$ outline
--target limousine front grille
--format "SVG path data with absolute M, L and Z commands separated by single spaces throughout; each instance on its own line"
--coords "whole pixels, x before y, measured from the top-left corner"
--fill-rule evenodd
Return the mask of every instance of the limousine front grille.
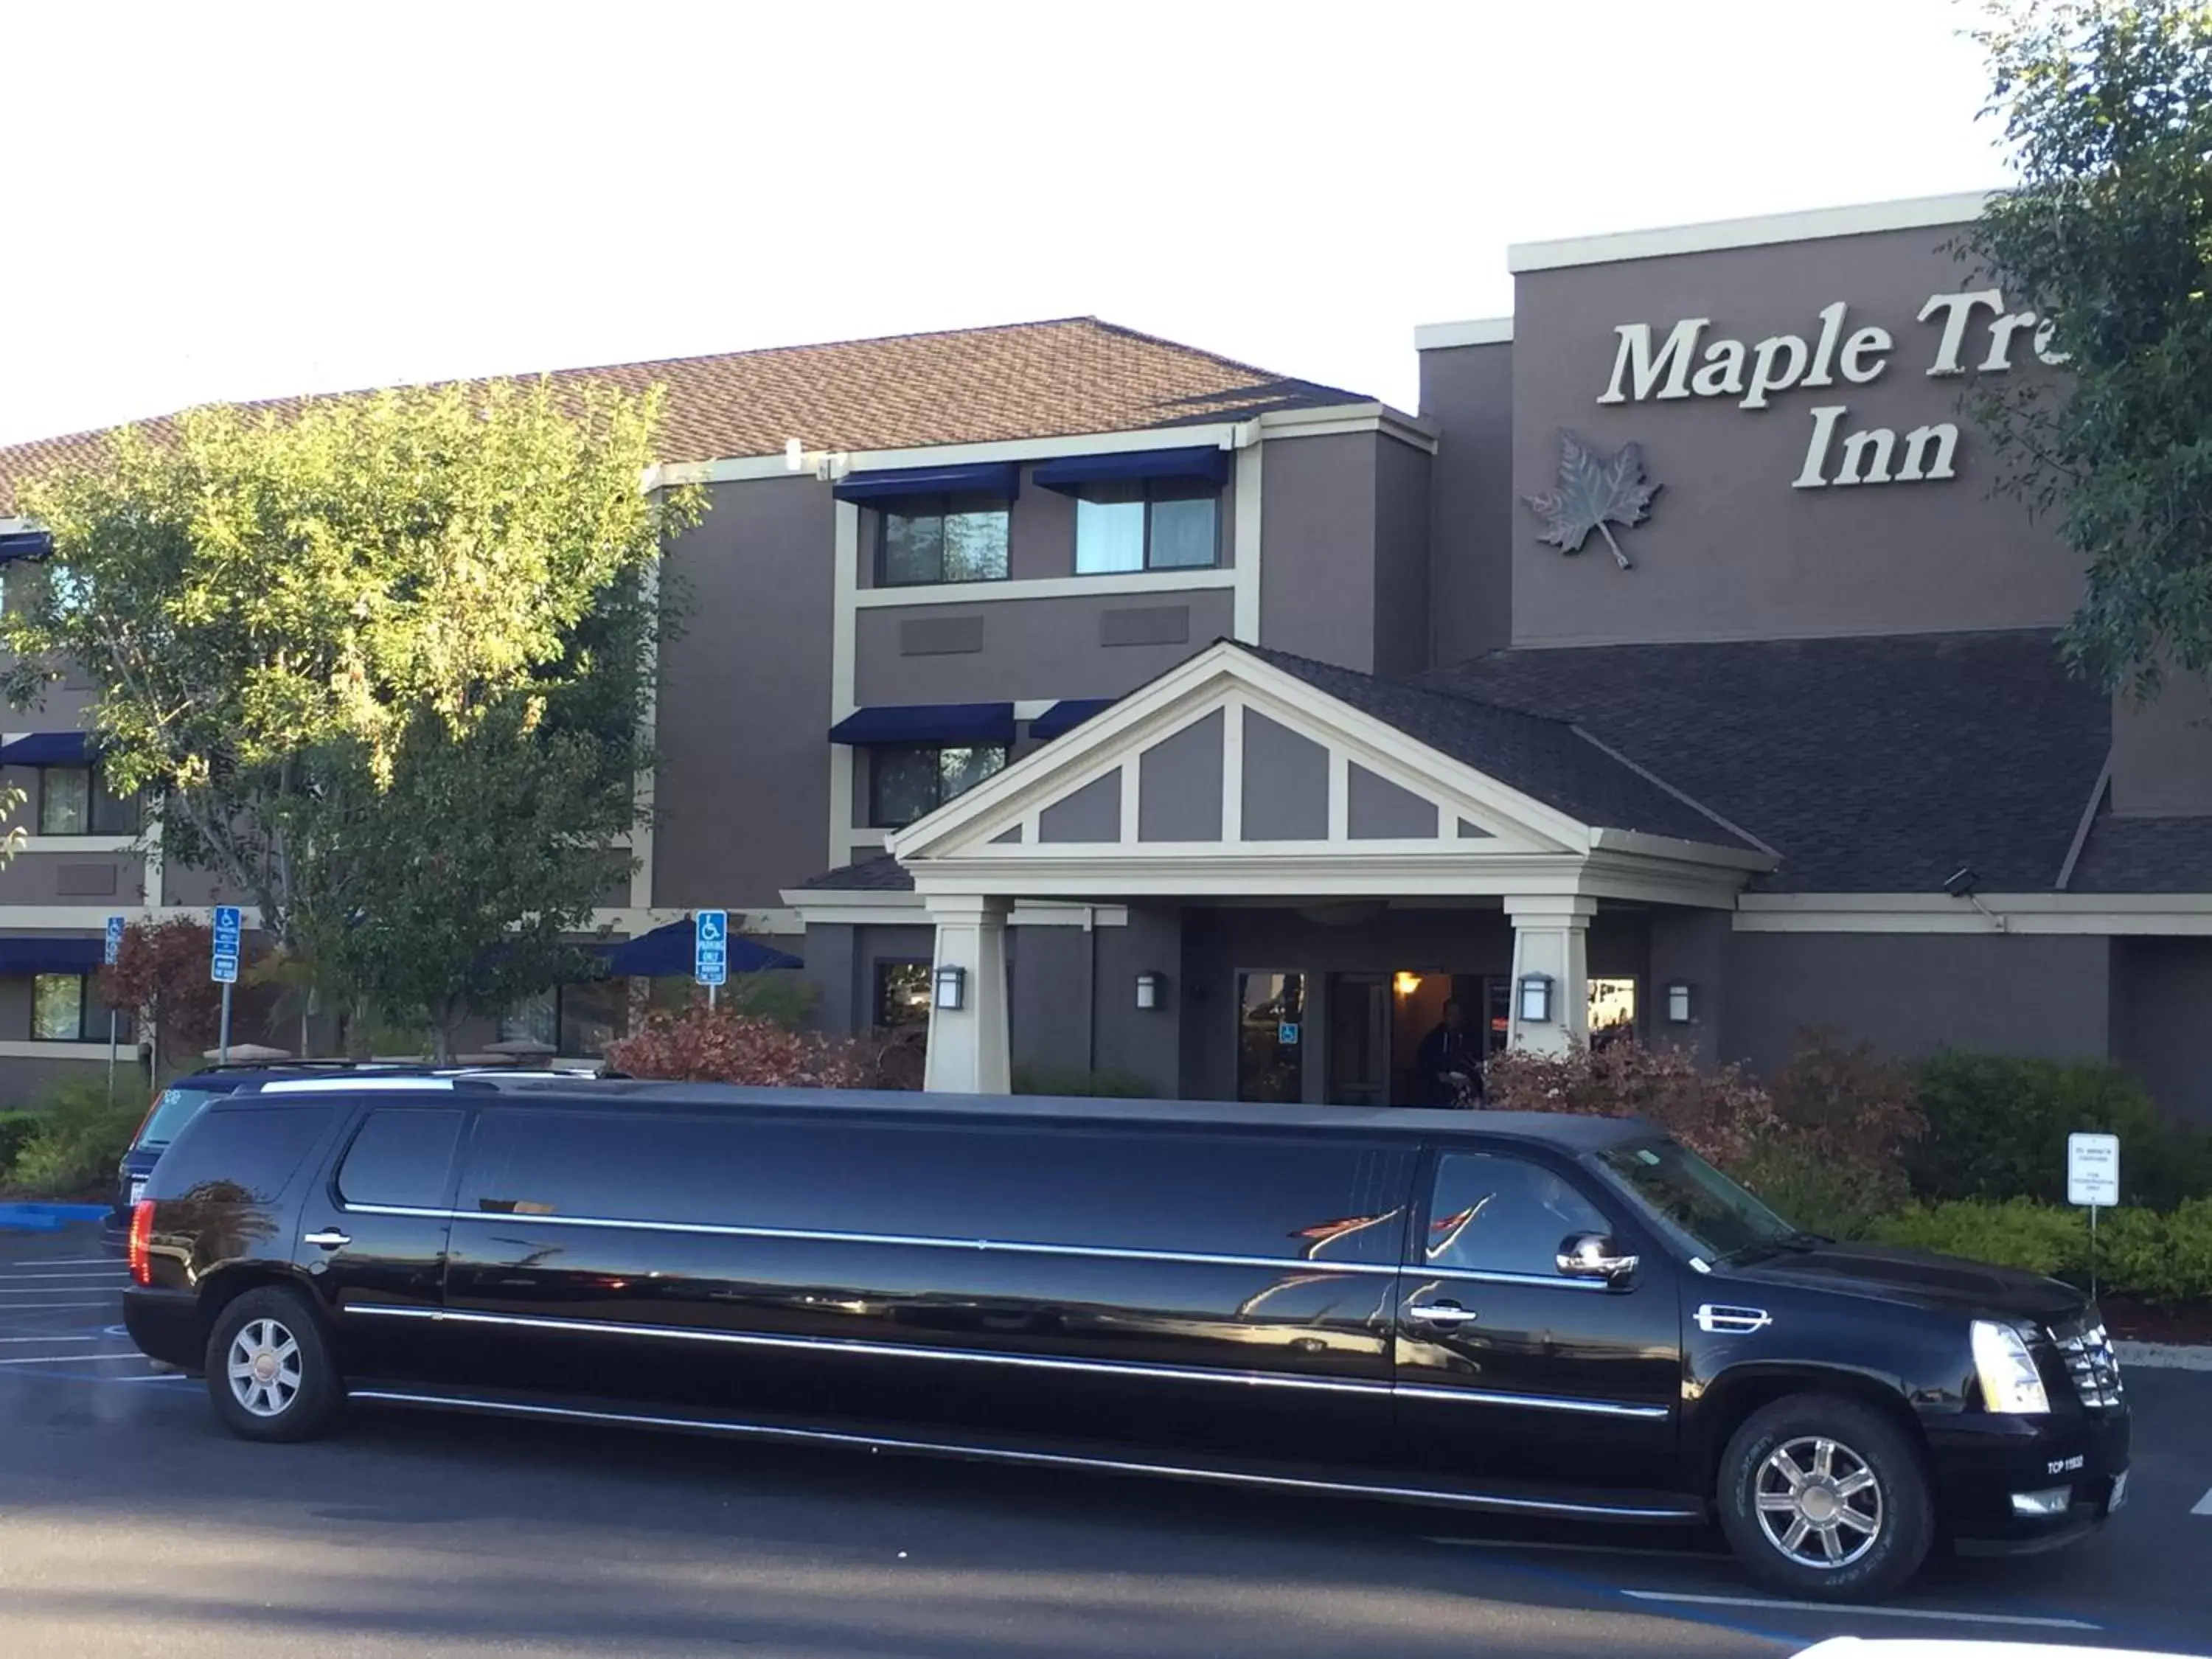
M 2051 1334 L 2081 1406 L 2090 1409 L 2112 1409 L 2122 1404 L 2123 1389 L 2118 1364 L 2104 1324 L 2086 1319 L 2051 1328 Z

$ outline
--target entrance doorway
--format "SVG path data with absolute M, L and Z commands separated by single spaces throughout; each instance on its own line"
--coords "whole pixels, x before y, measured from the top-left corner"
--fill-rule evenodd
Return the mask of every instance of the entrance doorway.
M 1328 979 L 1328 1101 L 1333 1104 L 1382 1105 L 1422 1103 L 1426 1098 L 1418 1062 L 1421 1043 L 1443 1022 L 1447 1002 L 1460 1004 L 1470 1043 L 1485 1060 L 1505 1047 L 1510 1035 L 1510 980 L 1501 976 L 1402 969 L 1391 973 L 1339 973 Z

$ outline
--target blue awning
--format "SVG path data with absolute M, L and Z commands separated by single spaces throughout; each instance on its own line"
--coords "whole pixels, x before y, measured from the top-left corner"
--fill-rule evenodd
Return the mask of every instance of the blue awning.
M 1091 719 L 1117 700 L 1110 698 L 1077 698 L 1060 700 L 1030 725 L 1030 735 L 1039 741 L 1055 738 Z
M 1036 485 L 1066 493 L 1076 493 L 1090 484 L 1149 480 L 1174 480 L 1222 485 L 1228 477 L 1228 453 L 1217 447 L 1129 452 L 1061 459 L 1039 465 L 1032 476 Z
M 946 494 L 973 494 L 1014 500 L 1019 490 L 1019 468 L 1012 462 L 854 471 L 836 483 L 832 492 L 839 501 L 862 502 L 896 498 Z
M 603 957 L 609 975 L 621 977 L 690 977 L 694 972 L 696 956 L 695 920 L 688 917 L 626 941 L 611 941 L 587 946 L 592 954 Z M 732 975 L 800 968 L 801 959 L 734 933 L 726 940 L 728 970 Z
M 105 946 L 104 937 L 33 936 L 0 936 L 0 975 L 22 976 L 40 974 L 83 974 L 96 971 L 103 963 Z
M 20 559 L 42 557 L 50 553 L 52 545 L 50 534 L 43 531 L 0 532 L 0 564 Z
M 830 742 L 860 746 L 915 744 L 1008 744 L 1016 736 L 1012 702 L 882 706 L 861 708 L 830 729 Z
M 82 765 L 88 763 L 93 753 L 92 736 L 82 731 L 33 732 L 0 744 L 0 765 L 38 766 L 49 765 Z

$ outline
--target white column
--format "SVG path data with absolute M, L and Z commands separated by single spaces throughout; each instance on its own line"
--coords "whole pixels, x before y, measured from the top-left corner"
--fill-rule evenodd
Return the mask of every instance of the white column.
M 1006 948 L 1006 899 L 964 895 L 930 897 L 926 903 L 936 929 L 930 1018 L 924 1087 L 932 1091 L 1002 1094 L 1010 1093 L 1010 1054 Z M 955 1010 L 939 1005 L 933 970 L 957 965 L 965 972 L 963 1007 Z
M 1507 896 L 1504 905 L 1515 930 L 1510 1045 L 1550 1054 L 1564 1054 L 1588 1041 L 1587 928 L 1596 910 L 1596 900 L 1583 896 Z M 1521 979 L 1529 974 L 1546 974 L 1553 981 L 1551 1021 L 1524 1024 L 1522 1018 Z

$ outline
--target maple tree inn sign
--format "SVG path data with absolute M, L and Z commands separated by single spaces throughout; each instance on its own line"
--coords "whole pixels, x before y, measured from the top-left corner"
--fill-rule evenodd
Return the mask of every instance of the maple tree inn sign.
M 1821 309 L 1815 337 L 1783 332 L 1749 344 L 1737 338 L 1705 339 L 1712 319 L 1684 318 L 1658 343 L 1649 324 L 1620 325 L 1612 374 L 1599 404 L 1730 398 L 1744 410 L 1765 410 L 1778 394 L 1869 386 L 1887 373 L 1897 344 L 1889 331 L 1875 324 L 1851 327 L 1847 304 L 1840 300 Z M 1849 405 L 1838 399 L 1810 407 L 1811 429 L 1800 471 L 1791 483 L 1797 489 L 1946 481 L 1954 477 L 1959 429 L 1953 421 L 1929 422 L 1900 434 L 1882 426 L 1845 432 Z M 2054 367 L 2066 360 L 2053 346 L 2051 324 L 2032 311 L 2007 312 L 2001 290 L 1993 289 L 1931 294 L 1917 315 L 1936 337 L 1925 375 L 1934 378 L 2005 372 L 2013 367 L 2021 336 L 2039 361 Z

